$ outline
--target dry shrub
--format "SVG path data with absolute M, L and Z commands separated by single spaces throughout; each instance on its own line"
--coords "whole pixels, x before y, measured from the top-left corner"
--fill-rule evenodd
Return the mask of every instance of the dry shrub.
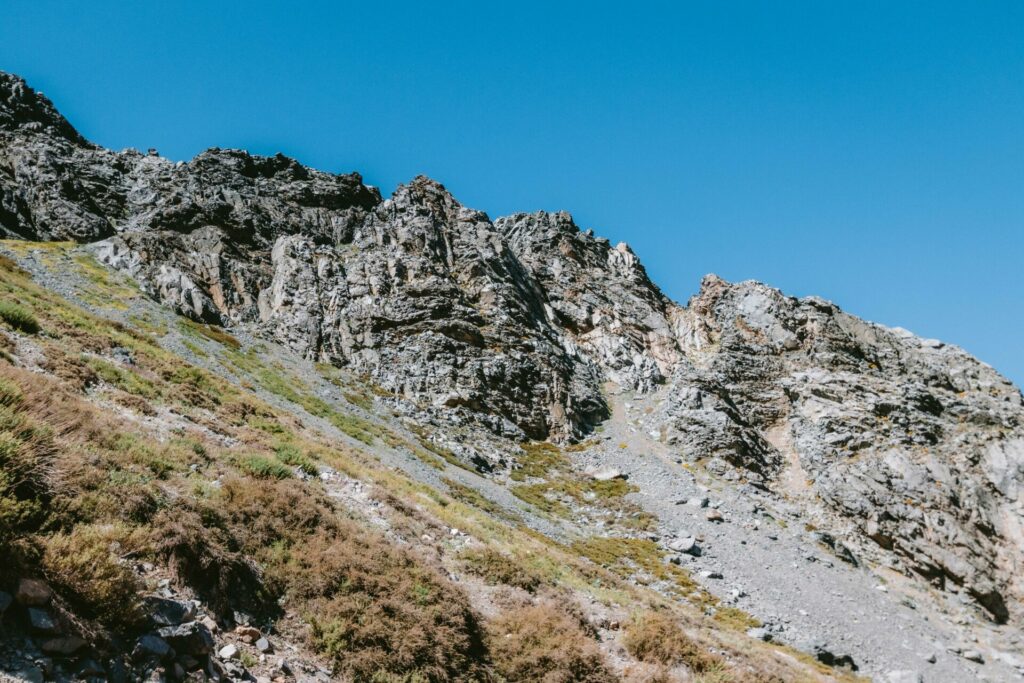
M 55 589 L 80 607 L 86 616 L 112 628 L 130 628 L 141 623 L 142 613 L 138 597 L 140 587 L 132 570 L 118 559 L 115 553 L 124 551 L 130 547 L 139 545 L 138 534 L 133 535 L 122 527 L 79 525 L 67 533 L 59 533 L 44 539 L 42 567 L 48 579 Z
M 510 610 L 488 624 L 488 643 L 496 672 L 509 683 L 612 683 L 617 679 L 608 667 L 597 643 L 585 630 L 581 622 L 552 604 L 544 603 Z
M 438 572 L 408 552 L 394 548 L 383 536 L 362 530 L 353 523 L 341 521 L 334 535 L 320 533 L 307 539 L 302 546 L 280 551 L 272 572 L 309 613 L 315 647 L 333 659 L 338 673 L 355 681 L 477 681 L 483 679 L 485 651 L 482 634 L 467 597 Z
M 57 450 L 54 440 L 55 431 L 64 431 L 61 419 L 56 430 L 35 416 L 52 417 L 53 407 L 45 384 L 31 374 L 5 365 L 0 370 L 0 545 L 2 550 L 20 534 L 34 531 L 43 521 L 45 507 L 50 498 L 53 463 Z
M 698 673 L 714 671 L 723 665 L 721 659 L 708 652 L 686 634 L 675 620 L 662 612 L 647 611 L 636 614 L 626 626 L 623 641 L 628 652 L 641 661 L 669 666 L 684 664 L 693 671 Z
M 358 681 L 480 681 L 485 655 L 481 631 L 467 598 L 439 572 L 409 552 L 397 549 L 383 536 L 337 516 L 329 501 L 313 488 L 295 482 L 231 477 L 225 479 L 219 497 L 214 500 L 222 524 L 236 541 L 238 551 L 256 557 L 265 567 L 267 585 L 274 596 L 286 594 L 298 610 L 306 613 L 313 626 L 314 646 L 334 660 L 339 673 Z
M 331 534 L 334 529 L 333 513 L 328 502 L 309 488 L 297 484 L 293 481 L 271 480 L 256 480 L 239 477 L 226 477 L 223 481 L 219 503 L 220 510 L 239 542 L 241 550 L 257 555 L 275 543 L 290 545 L 303 542 L 305 537 L 315 532 Z
M 623 683 L 683 683 L 682 679 L 678 676 L 673 674 L 666 666 L 644 663 L 640 663 L 635 665 L 627 667 L 623 673 L 622 680 Z
M 485 548 L 469 550 L 462 555 L 467 571 L 479 576 L 491 584 L 503 584 L 524 590 L 533 593 L 543 582 L 543 577 L 517 559 L 506 555 L 486 546 Z
M 224 527 L 220 516 L 214 511 L 207 509 L 194 509 L 181 504 L 174 508 L 161 510 L 153 520 L 152 542 L 157 555 L 165 561 L 178 580 L 192 588 L 218 615 L 230 615 L 236 608 L 255 614 L 273 616 L 276 612 L 276 604 L 272 596 L 264 586 L 260 572 L 252 560 L 238 552 L 238 542 Z
M 98 378 L 95 370 L 88 365 L 80 354 L 71 354 L 61 346 L 55 345 L 46 345 L 43 350 L 45 357 L 40 366 L 49 373 L 66 382 L 74 390 L 83 391 L 97 382 Z

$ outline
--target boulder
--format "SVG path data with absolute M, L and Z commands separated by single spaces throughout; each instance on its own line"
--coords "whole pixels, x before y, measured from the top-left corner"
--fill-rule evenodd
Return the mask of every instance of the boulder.
M 846 668 L 852 671 L 857 671 L 858 667 L 851 655 L 834 651 L 830 646 L 824 643 L 815 643 L 812 647 L 812 653 L 818 661 L 828 666 L 840 668 Z
M 617 479 L 627 479 L 628 477 L 619 470 L 611 467 L 607 467 L 595 471 L 590 474 L 591 478 L 596 481 L 609 481 Z
M 43 651 L 50 654 L 70 655 L 76 652 L 86 644 L 86 641 L 76 636 L 66 636 L 64 637 L 54 638 L 44 641 L 40 646 Z
M 171 651 L 171 647 L 166 640 L 158 636 L 151 634 L 141 636 L 137 641 L 133 653 L 133 658 L 138 659 L 161 659 L 168 655 Z
M 59 624 L 51 614 L 45 610 L 37 608 L 29 608 L 28 613 L 29 621 L 32 629 L 38 633 L 47 634 L 55 634 L 60 632 Z
M 669 542 L 668 548 L 674 551 L 691 555 L 696 557 L 701 555 L 701 549 L 693 535 L 681 538 L 676 538 Z
M 198 622 L 189 622 L 176 626 L 170 626 L 159 629 L 158 634 L 163 638 L 180 654 L 186 654 L 198 657 L 205 656 L 213 650 L 214 644 L 213 636 L 207 628 Z
M 246 625 L 242 625 L 235 628 L 235 633 L 244 643 L 251 644 L 261 637 L 261 633 L 260 630 L 254 627 Z
M 19 582 L 15 596 L 16 600 L 20 605 L 34 607 L 44 606 L 48 604 L 52 597 L 52 590 L 43 582 L 35 579 L 27 578 L 23 578 Z
M 143 599 L 144 606 L 151 622 L 155 627 L 174 626 L 193 620 L 195 616 L 195 608 L 194 603 L 164 598 L 157 596 L 148 596 Z

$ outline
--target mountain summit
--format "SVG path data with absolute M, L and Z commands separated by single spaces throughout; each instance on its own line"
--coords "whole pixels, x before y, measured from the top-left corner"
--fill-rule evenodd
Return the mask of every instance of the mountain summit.
M 654 508 L 682 493 L 674 478 L 700 476 L 734 492 L 753 524 L 770 500 L 804 519 L 809 540 L 835 553 L 844 572 L 882 567 L 941 605 L 950 600 L 997 625 L 1021 618 L 1024 595 L 1024 398 L 1013 384 L 957 347 L 858 319 L 819 297 L 796 299 L 758 282 L 730 283 L 709 274 L 687 304 L 673 302 L 651 281 L 635 253 L 578 227 L 568 213 L 521 213 L 495 219 L 460 204 L 442 184 L 419 176 L 385 199 L 357 173 L 335 175 L 308 168 L 289 158 L 213 148 L 184 163 L 130 150 L 115 152 L 90 144 L 42 97 L 15 76 L 0 73 L 0 234 L 11 240 L 79 243 L 101 263 L 131 278 L 150 299 L 200 326 L 262 341 L 299 358 L 361 378 L 376 391 L 375 404 L 430 432 L 447 453 L 497 481 L 531 469 L 523 441 L 558 443 L 611 480 L 663 460 L 670 474 L 629 476 Z M 744 568 L 738 555 L 736 572 L 747 571 L 752 586 L 765 567 Z M 544 489 L 540 505 L 554 505 L 559 493 Z

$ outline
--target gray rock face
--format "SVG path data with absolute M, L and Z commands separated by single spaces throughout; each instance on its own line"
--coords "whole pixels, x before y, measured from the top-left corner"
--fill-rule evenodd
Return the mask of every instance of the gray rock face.
M 699 319 L 702 332 L 686 345 L 687 359 L 678 366 L 662 418 L 669 425 L 668 438 L 685 445 L 692 458 L 722 459 L 747 470 L 763 485 L 809 503 L 816 497 L 858 537 L 899 557 L 908 569 L 940 587 L 965 590 L 999 622 L 1008 618 L 1007 598 L 1021 596 L 1022 528 L 1020 483 L 1023 474 L 1024 402 L 1017 387 L 958 348 L 860 320 L 817 298 L 795 299 L 758 283 L 729 284 L 710 276 L 686 311 Z
M 133 151 L 113 152 L 89 144 L 39 95 L 15 77 L 0 73 L 0 234 L 34 240 L 69 239 L 92 243 L 99 259 L 134 276 L 151 296 L 197 321 L 250 328 L 315 360 L 350 368 L 423 411 L 476 423 L 499 437 L 577 439 L 608 415 L 603 384 L 663 396 L 646 427 L 678 454 L 717 473 L 781 495 L 830 519 L 830 548 L 844 560 L 887 562 L 936 585 L 972 596 L 996 621 L 1006 621 L 1024 596 L 1024 403 L 1018 388 L 958 348 L 856 319 L 820 298 L 795 299 L 756 282 L 732 284 L 710 275 L 686 307 L 672 302 L 652 283 L 630 249 L 580 231 L 567 213 L 518 214 L 496 220 L 459 204 L 442 185 L 420 176 L 385 199 L 356 174 L 334 175 L 309 169 L 281 155 L 263 159 L 241 151 L 212 149 L 182 164 Z
M 568 214 L 539 212 L 535 214 L 517 214 L 496 220 L 495 226 L 503 232 L 508 244 L 545 291 L 545 316 L 577 350 L 599 364 L 607 378 L 626 388 L 649 391 L 662 382 L 682 356 L 670 322 L 679 309 L 650 281 L 635 254 L 623 242 L 612 248 L 607 240 L 579 230 Z

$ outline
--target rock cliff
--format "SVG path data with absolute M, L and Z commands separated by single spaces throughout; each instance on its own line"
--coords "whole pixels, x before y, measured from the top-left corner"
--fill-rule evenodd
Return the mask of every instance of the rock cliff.
M 652 283 L 632 250 L 580 230 L 567 213 L 518 214 L 496 219 L 461 205 L 440 183 L 419 176 L 385 199 L 355 173 L 338 175 L 312 170 L 284 156 L 256 157 L 239 150 L 211 149 L 190 161 L 174 163 L 154 153 L 105 150 L 89 143 L 41 96 L 16 77 L 0 73 L 0 233 L 10 238 L 91 242 L 102 261 L 133 276 L 152 298 L 199 322 L 250 329 L 313 360 L 351 369 L 402 400 L 475 424 L 500 437 L 571 441 L 583 438 L 609 416 L 606 387 L 662 396 L 653 419 L 658 440 L 725 479 L 740 480 L 816 511 L 866 556 L 893 564 L 935 586 L 965 591 L 998 623 L 1011 618 L 1024 596 L 1024 401 L 1019 390 L 990 367 L 953 346 L 857 319 L 820 298 L 795 299 L 757 282 L 731 284 L 709 275 L 685 307 L 670 300 Z

